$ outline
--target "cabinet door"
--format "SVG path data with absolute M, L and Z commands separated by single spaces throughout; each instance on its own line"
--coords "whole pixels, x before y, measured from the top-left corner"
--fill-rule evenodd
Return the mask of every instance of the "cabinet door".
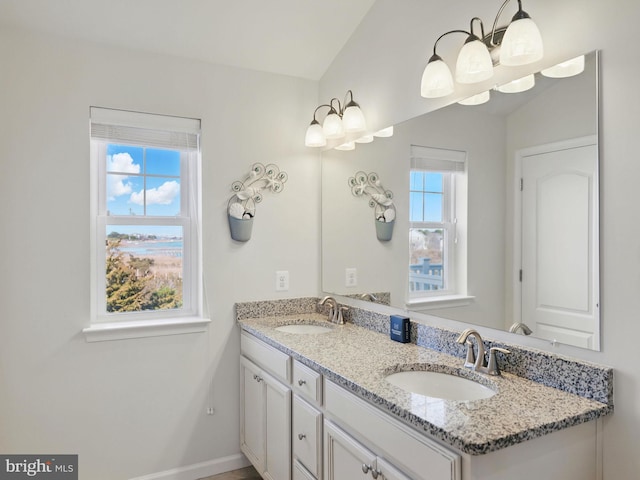
M 322 458 L 322 413 L 313 407 L 296 394 L 293 399 L 293 435 L 292 440 L 294 457 L 316 478 L 320 478 Z
M 240 435 L 241 449 L 254 466 L 260 472 L 264 471 L 265 447 L 265 391 L 260 369 L 246 358 L 241 357 L 240 371 L 241 375 Z
M 325 438 L 325 457 L 324 480 L 355 480 L 372 478 L 370 470 L 375 468 L 375 455 L 354 439 L 330 422 L 325 420 L 324 426 Z
M 265 421 L 266 443 L 265 466 L 262 477 L 269 480 L 291 480 L 291 474 L 291 389 L 281 383 L 274 378 L 263 372 L 262 376 L 265 386 Z
M 381 458 L 377 458 L 377 461 L 376 465 L 377 469 L 380 473 L 378 480 L 411 480 L 411 478 L 405 475 L 398 470 L 392 465 L 385 460 Z

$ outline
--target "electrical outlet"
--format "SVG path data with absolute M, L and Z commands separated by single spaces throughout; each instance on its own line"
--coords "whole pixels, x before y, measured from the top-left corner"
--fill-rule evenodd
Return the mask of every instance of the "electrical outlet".
M 346 268 L 345 271 L 345 286 L 348 287 L 353 287 L 357 286 L 357 269 L 355 268 Z
M 209 415 L 214 415 L 215 413 L 215 409 L 212 407 L 208 407 L 206 412 L 208 416 Z
M 289 291 L 289 271 L 276 271 L 276 291 Z

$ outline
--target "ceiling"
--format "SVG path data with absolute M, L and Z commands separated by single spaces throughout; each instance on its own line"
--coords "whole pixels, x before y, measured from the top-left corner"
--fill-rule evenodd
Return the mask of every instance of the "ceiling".
M 41 31 L 74 39 L 91 41 L 109 45 L 172 55 L 214 63 L 258 70 L 315 80 L 320 79 L 376 0 L 33 0 L 0 0 L 0 24 Z

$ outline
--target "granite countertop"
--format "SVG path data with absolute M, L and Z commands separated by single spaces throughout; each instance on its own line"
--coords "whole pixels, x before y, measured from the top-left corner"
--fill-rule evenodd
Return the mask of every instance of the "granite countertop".
M 498 377 L 478 373 L 462 368 L 463 359 L 409 343 L 403 344 L 390 340 L 389 336 L 351 324 L 333 325 L 326 320 L 326 315 L 307 313 L 237 320 L 241 328 L 287 354 L 391 415 L 468 454 L 481 455 L 609 414 L 613 406 L 566 392 L 508 373 Z M 412 394 L 390 384 L 384 379 L 391 371 L 426 368 L 438 371 L 455 371 L 466 377 L 474 379 L 496 391 L 495 395 L 487 399 L 471 401 L 452 401 Z M 333 328 L 330 332 L 317 334 L 294 334 L 277 331 L 276 327 L 293 323 L 315 323 Z

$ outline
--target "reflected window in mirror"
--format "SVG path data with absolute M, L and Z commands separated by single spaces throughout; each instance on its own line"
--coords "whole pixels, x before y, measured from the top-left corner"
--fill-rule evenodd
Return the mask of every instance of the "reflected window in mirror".
M 410 174 L 409 251 L 410 256 L 408 290 L 408 299 L 410 303 L 432 301 L 444 296 L 466 294 L 465 274 L 461 272 L 466 270 L 466 262 L 458 253 L 458 223 L 467 221 L 459 216 L 467 209 L 459 210 L 457 189 L 466 188 L 465 167 L 466 152 L 446 150 L 413 145 L 411 149 L 412 153 Z

